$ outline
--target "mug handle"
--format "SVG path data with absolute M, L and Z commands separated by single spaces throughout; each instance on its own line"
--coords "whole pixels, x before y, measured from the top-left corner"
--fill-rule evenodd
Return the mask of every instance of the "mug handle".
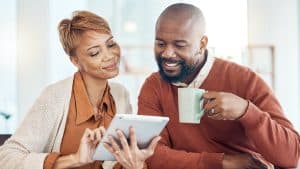
M 198 107 L 199 109 L 199 110 L 194 116 L 194 117 L 197 121 L 199 120 L 200 122 L 202 115 L 203 117 L 204 109 L 203 110 L 204 102 L 204 98 L 202 97 L 203 93 L 204 92 L 200 91 L 197 93 L 197 99 L 199 103 L 199 104 L 196 105 L 200 107 Z

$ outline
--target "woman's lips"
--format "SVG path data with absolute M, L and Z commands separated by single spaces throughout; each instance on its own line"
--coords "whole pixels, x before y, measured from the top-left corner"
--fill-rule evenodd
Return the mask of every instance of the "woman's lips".
M 113 63 L 107 66 L 102 67 L 102 69 L 109 70 L 109 71 L 114 70 L 116 69 L 118 64 L 117 63 L 116 61 L 115 63 Z

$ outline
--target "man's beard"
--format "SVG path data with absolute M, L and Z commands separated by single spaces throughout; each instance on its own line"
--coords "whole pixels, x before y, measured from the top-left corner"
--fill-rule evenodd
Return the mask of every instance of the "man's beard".
M 196 63 L 191 65 L 188 64 L 183 60 L 167 59 L 160 56 L 156 57 L 156 59 L 159 69 L 160 76 L 161 76 L 163 80 L 167 81 L 169 83 L 183 82 L 186 78 L 194 72 L 196 68 Z M 180 71 L 177 75 L 171 76 L 168 75 L 164 72 L 163 65 L 165 62 L 169 62 L 178 63 L 180 66 Z

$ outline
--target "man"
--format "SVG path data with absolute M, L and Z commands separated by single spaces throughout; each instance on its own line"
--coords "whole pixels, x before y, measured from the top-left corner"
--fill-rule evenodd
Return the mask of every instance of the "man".
M 282 109 L 274 95 L 265 82 L 249 69 L 233 63 L 210 56 L 207 49 L 208 38 L 205 34 L 205 20 L 200 9 L 192 5 L 179 3 L 167 7 L 158 18 L 156 25 L 155 56 L 160 72 L 153 73 L 143 84 L 138 101 L 138 114 L 166 116 L 171 118 L 166 128 L 161 134 L 162 138 L 155 151 L 155 155 L 148 160 L 148 167 L 156 169 L 246 169 L 266 168 L 269 163 L 282 168 L 297 167 L 300 152 L 299 143 L 299 135 L 293 128 L 292 124 L 284 117 Z M 178 116 L 177 89 L 181 87 L 194 87 L 207 90 L 203 97 L 209 101 L 204 108 L 206 113 L 202 118 L 200 124 L 187 124 L 179 123 Z

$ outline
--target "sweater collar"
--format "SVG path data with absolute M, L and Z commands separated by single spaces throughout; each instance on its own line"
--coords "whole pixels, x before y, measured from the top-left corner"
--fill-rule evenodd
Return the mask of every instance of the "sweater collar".
M 179 87 L 195 88 L 199 88 L 207 77 L 212 68 L 213 64 L 215 60 L 215 57 L 212 56 L 210 52 L 208 52 L 207 58 L 205 63 L 202 68 L 199 72 L 198 74 L 193 81 L 189 84 L 188 84 L 181 82 L 172 83 L 172 85 Z

